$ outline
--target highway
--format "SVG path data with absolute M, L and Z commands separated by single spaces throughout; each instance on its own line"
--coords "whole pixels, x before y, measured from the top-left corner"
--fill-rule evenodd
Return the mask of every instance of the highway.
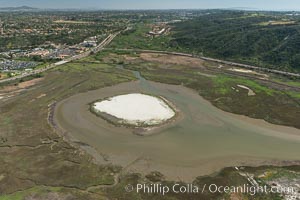
M 112 41 L 117 35 L 121 33 L 121 31 L 118 32 L 113 34 L 111 34 L 107 37 L 97 46 L 88 51 L 85 52 L 63 60 L 49 65 L 43 68 L 37 69 L 29 72 L 25 72 L 20 75 L 5 79 L 1 80 L 0 79 L 0 83 L 3 83 L 12 81 L 30 76 L 41 73 L 59 66 L 70 62 L 72 61 L 81 59 L 88 56 L 93 52 L 94 53 L 96 53 L 100 51 Z
M 207 57 L 199 56 L 198 56 L 191 54 L 175 52 L 163 51 L 153 50 L 131 49 L 114 49 L 112 50 L 131 51 L 137 52 L 154 53 L 158 53 L 174 55 L 190 57 L 197 58 L 208 61 L 215 62 L 222 64 L 226 64 L 228 65 L 235 66 L 258 71 L 263 71 L 276 74 L 300 78 L 300 74 L 296 73 L 287 72 L 278 70 L 259 67 L 244 64 L 227 61 Z M 102 50 L 118 35 L 123 31 L 120 31 L 113 34 L 111 34 L 106 38 L 97 46 L 90 50 L 85 52 L 66 59 L 39 69 L 28 72 L 24 72 L 23 74 L 13 77 L 1 80 L 0 79 L 0 83 L 3 83 L 16 80 L 19 79 L 33 75 L 41 73 L 72 61 L 81 59 L 88 56 L 92 53 L 96 53 Z M 125 30 L 124 31 L 128 30 L 128 28 Z
M 157 53 L 173 55 L 189 57 L 197 58 L 208 61 L 215 62 L 222 64 L 225 64 L 238 67 L 255 70 L 258 71 L 262 71 L 277 74 L 291 77 L 295 77 L 300 78 L 300 74 L 283 71 L 272 69 L 259 67 L 250 65 L 232 62 L 223 60 L 206 57 L 194 55 L 192 54 L 183 53 L 175 52 L 163 51 L 153 50 L 133 49 L 115 49 L 113 50 L 128 51 L 138 52 L 151 53 Z

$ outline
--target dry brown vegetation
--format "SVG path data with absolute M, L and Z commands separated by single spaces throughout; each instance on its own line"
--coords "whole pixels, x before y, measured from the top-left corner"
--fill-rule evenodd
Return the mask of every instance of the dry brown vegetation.
M 203 67 L 203 60 L 202 60 L 195 58 L 191 58 L 182 56 L 168 55 L 164 54 L 146 53 L 141 53 L 139 57 L 145 61 L 152 62 L 156 62 L 162 64 L 168 64 L 181 65 L 195 67 Z
M 93 162 L 93 158 L 66 142 L 52 130 L 47 120 L 48 116 L 48 105 L 56 101 L 77 93 L 107 86 L 121 82 L 129 81 L 133 78 L 131 74 L 125 71 L 115 70 L 107 66 L 101 66 L 88 68 L 82 65 L 76 68 L 76 64 L 70 64 L 55 70 L 47 74 L 44 79 L 36 79 L 28 82 L 22 83 L 18 86 L 5 86 L 7 92 L 13 89 L 29 87 L 30 89 L 15 96 L 0 104 L 0 163 L 0 193 L 9 195 L 9 199 L 15 199 L 16 192 L 20 192 L 24 197 L 35 198 L 31 194 L 39 193 L 42 191 L 31 191 L 31 189 L 41 186 L 48 188 L 56 187 L 60 188 L 60 193 L 67 193 L 76 194 L 77 199 L 99 199 L 104 195 L 100 194 L 95 194 L 85 191 L 88 187 L 102 184 L 107 185 L 114 184 L 114 173 L 120 169 L 116 166 L 104 165 L 97 165 Z M 38 82 L 38 87 L 32 87 Z

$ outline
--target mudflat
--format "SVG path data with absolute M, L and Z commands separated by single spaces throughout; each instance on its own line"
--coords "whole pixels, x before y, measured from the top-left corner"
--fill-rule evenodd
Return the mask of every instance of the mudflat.
M 133 125 L 138 127 L 139 124 L 148 126 L 161 124 L 169 120 L 175 116 L 175 113 L 164 100 L 158 97 L 154 97 L 149 95 L 141 94 L 130 94 L 112 97 L 108 99 L 97 102 L 92 105 L 92 109 L 97 113 L 105 113 L 110 115 L 119 119 L 117 123 L 123 123 Z
M 287 164 L 287 162 L 296 163 L 300 160 L 300 130 L 298 129 L 270 124 L 266 122 L 228 113 L 220 110 L 213 106 L 194 91 L 185 87 L 158 83 L 144 80 L 140 80 L 75 95 L 58 103 L 55 109 L 54 121 L 65 131 L 71 140 L 88 144 L 95 149 L 97 153 L 105 157 L 105 162 L 124 166 L 129 171 L 139 172 L 144 174 L 153 171 L 161 171 L 168 179 L 190 181 L 201 175 L 208 175 L 225 167 L 247 165 L 255 166 L 266 164 Z M 164 97 L 174 104 L 182 116 L 181 119 L 155 130 L 155 134 L 143 137 L 133 134 L 132 128 L 117 127 L 94 115 L 89 109 L 89 104 L 97 100 L 117 95 L 127 94 L 129 93 L 146 93 Z

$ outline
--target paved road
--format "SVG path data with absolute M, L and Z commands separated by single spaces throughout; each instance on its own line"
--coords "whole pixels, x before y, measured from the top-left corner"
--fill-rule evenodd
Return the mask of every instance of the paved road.
M 244 64 L 226 61 L 207 57 L 199 56 L 198 56 L 191 54 L 175 52 L 162 51 L 152 50 L 130 49 L 115 49 L 113 50 L 133 51 L 138 52 L 155 53 L 159 53 L 175 55 L 190 57 L 198 58 L 209 61 L 216 62 L 221 64 L 225 64 L 244 68 L 249 69 L 268 72 L 281 75 L 300 78 L 300 74 L 271 69 L 253 66 Z M 11 78 L 0 80 L 0 84 L 1 83 L 12 81 L 23 78 L 29 76 L 41 73 L 48 70 L 67 63 L 72 61 L 81 59 L 88 56 L 92 53 L 96 53 L 104 49 L 104 47 L 108 45 L 116 36 L 122 32 L 123 31 L 119 31 L 119 32 L 112 34 L 111 34 L 96 47 L 91 50 L 87 51 L 83 53 L 58 62 L 47 66 L 43 68 L 31 71 L 32 72 L 26 72 L 18 76 L 13 77 Z
M 190 57 L 198 58 L 203 60 L 215 62 L 222 64 L 226 64 L 228 65 L 240 67 L 244 68 L 249 69 L 260 71 L 268 72 L 276 74 L 283 75 L 287 76 L 300 78 L 300 74 L 296 73 L 287 72 L 283 71 L 265 68 L 249 65 L 238 63 L 227 61 L 211 58 L 208 57 L 198 56 L 191 54 L 175 52 L 164 51 L 150 50 L 132 49 L 116 49 L 114 50 L 129 51 L 141 52 L 150 53 L 158 53 L 174 55 Z
M 67 63 L 76 60 L 81 59 L 88 56 L 93 52 L 94 53 L 96 53 L 100 51 L 112 41 L 117 35 L 121 33 L 121 31 L 118 32 L 113 34 L 111 34 L 106 38 L 97 46 L 92 49 L 81 54 L 76 55 L 72 57 L 66 59 L 53 64 L 51 64 L 43 68 L 42 68 L 28 72 L 26 72 L 20 75 L 13 77 L 1 80 L 0 79 L 0 83 L 4 83 L 7 82 L 12 81 L 26 77 L 44 72 L 51 69 Z

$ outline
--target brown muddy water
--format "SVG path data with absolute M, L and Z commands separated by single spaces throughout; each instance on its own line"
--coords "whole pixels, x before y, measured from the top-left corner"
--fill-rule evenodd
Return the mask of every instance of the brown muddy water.
M 64 100 L 57 105 L 55 112 L 55 121 L 61 128 L 65 130 L 73 141 L 79 141 L 87 144 L 94 148 L 98 154 L 104 156 L 105 160 L 103 163 L 110 163 L 126 167 L 127 171 L 139 172 L 144 174 L 153 171 L 161 171 L 168 179 L 190 181 L 201 175 L 207 175 L 229 166 L 253 166 L 271 164 L 283 164 L 287 161 L 297 162 L 300 158 L 300 130 L 293 128 L 273 125 L 266 122 L 224 112 L 213 106 L 192 90 L 184 87 L 164 84 L 147 81 L 140 77 L 139 81 L 122 84 L 76 95 Z M 138 92 L 162 96 L 173 103 L 180 112 L 181 116 L 177 121 L 153 131 L 153 135 L 145 136 L 139 136 L 132 133 L 132 129 L 121 127 L 116 127 L 91 113 L 89 109 L 89 103 L 108 97 L 117 95 Z

